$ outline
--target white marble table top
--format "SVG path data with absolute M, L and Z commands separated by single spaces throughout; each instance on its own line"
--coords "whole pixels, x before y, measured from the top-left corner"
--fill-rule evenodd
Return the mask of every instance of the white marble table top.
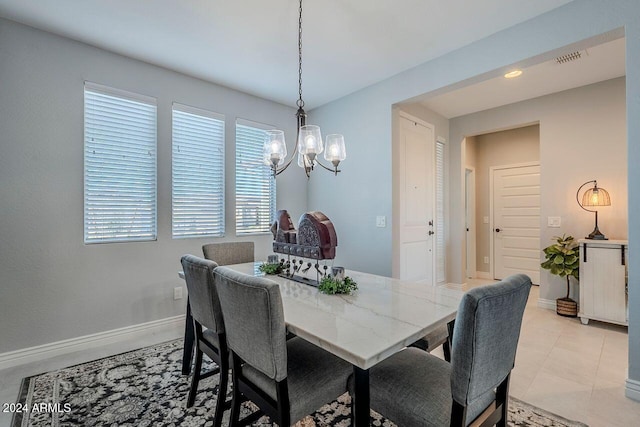
M 280 284 L 286 322 L 289 330 L 300 337 L 322 348 L 363 369 L 368 369 L 440 326 L 455 318 L 458 306 L 463 294 L 461 290 L 452 289 L 442 286 L 433 286 L 347 270 L 346 274 L 357 282 L 358 290 L 351 295 L 324 295 L 314 287 L 272 275 L 266 277 Z M 226 266 L 239 272 L 257 276 L 265 276 L 258 270 L 259 262 Z

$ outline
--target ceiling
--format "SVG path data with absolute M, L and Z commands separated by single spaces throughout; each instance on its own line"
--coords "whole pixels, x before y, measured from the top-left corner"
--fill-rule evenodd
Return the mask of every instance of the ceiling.
M 0 0 L 0 16 L 93 45 L 291 106 L 297 98 L 297 0 L 58 0 Z M 303 95 L 308 109 L 324 104 L 434 58 L 563 5 L 570 0 L 515 1 L 511 0 L 411 0 L 395 1 L 373 0 L 317 0 L 304 2 L 303 25 Z
M 499 76 L 472 85 L 431 97 L 427 95 L 413 100 L 448 118 L 452 118 L 529 99 L 602 81 L 625 75 L 625 38 L 618 39 L 580 50 L 581 58 L 561 64 L 552 59 L 527 67 L 519 67 L 524 73 L 519 77 L 508 80 L 502 76 L 507 69 L 495 71 Z M 577 49 L 570 49 L 562 54 L 575 51 Z

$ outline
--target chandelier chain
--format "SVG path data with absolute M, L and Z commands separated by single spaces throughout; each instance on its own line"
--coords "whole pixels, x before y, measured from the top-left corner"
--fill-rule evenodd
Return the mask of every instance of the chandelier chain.
M 299 98 L 296 103 L 299 108 L 304 107 L 304 102 L 302 99 L 302 0 L 300 0 L 299 3 L 298 39 L 298 48 L 299 70 L 298 76 L 299 78 Z

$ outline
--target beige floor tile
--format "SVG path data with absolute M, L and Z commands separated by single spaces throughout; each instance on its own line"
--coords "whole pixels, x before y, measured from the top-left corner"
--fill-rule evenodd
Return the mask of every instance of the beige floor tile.
M 511 376 L 509 387 L 509 394 L 519 399 L 523 400 L 533 381 L 537 375 L 537 370 L 535 371 L 516 365 L 513 370 Z
M 589 404 L 591 397 L 592 387 L 580 383 L 555 376 L 545 372 L 540 372 L 536 377 L 530 386 L 523 399 L 524 401 L 570 419 L 587 422 Z
M 541 372 L 554 376 L 586 385 L 591 387 L 594 383 L 600 360 L 600 355 L 594 355 L 588 351 L 582 352 L 563 349 L 555 346 L 549 354 L 542 367 Z
M 625 397 L 624 392 L 624 385 L 617 382 L 611 382 L 604 380 L 598 380 L 594 386 L 589 407 L 589 419 L 588 423 L 592 427 L 600 426 L 615 427 L 640 426 L 640 402 L 635 402 Z

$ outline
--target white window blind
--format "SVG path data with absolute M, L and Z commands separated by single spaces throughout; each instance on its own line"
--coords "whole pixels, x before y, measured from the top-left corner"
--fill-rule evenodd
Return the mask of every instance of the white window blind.
M 156 171 L 156 99 L 85 82 L 84 97 L 84 242 L 91 243 L 153 240 L 157 238 Z
M 242 120 L 238 120 L 236 124 L 236 234 L 240 235 L 269 232 L 271 224 L 275 216 L 276 196 L 276 187 L 270 167 L 263 162 L 263 147 L 266 131 L 272 127 Z
M 445 144 L 441 141 L 436 141 L 436 219 L 435 223 L 436 227 L 436 283 L 443 283 L 446 279 L 445 262 L 446 258 L 445 225 L 445 218 L 444 211 L 445 203 L 444 199 L 445 183 Z
M 212 236 L 223 236 L 225 231 L 224 206 L 224 116 L 214 113 L 174 103 L 172 111 L 172 234 L 173 238 Z

